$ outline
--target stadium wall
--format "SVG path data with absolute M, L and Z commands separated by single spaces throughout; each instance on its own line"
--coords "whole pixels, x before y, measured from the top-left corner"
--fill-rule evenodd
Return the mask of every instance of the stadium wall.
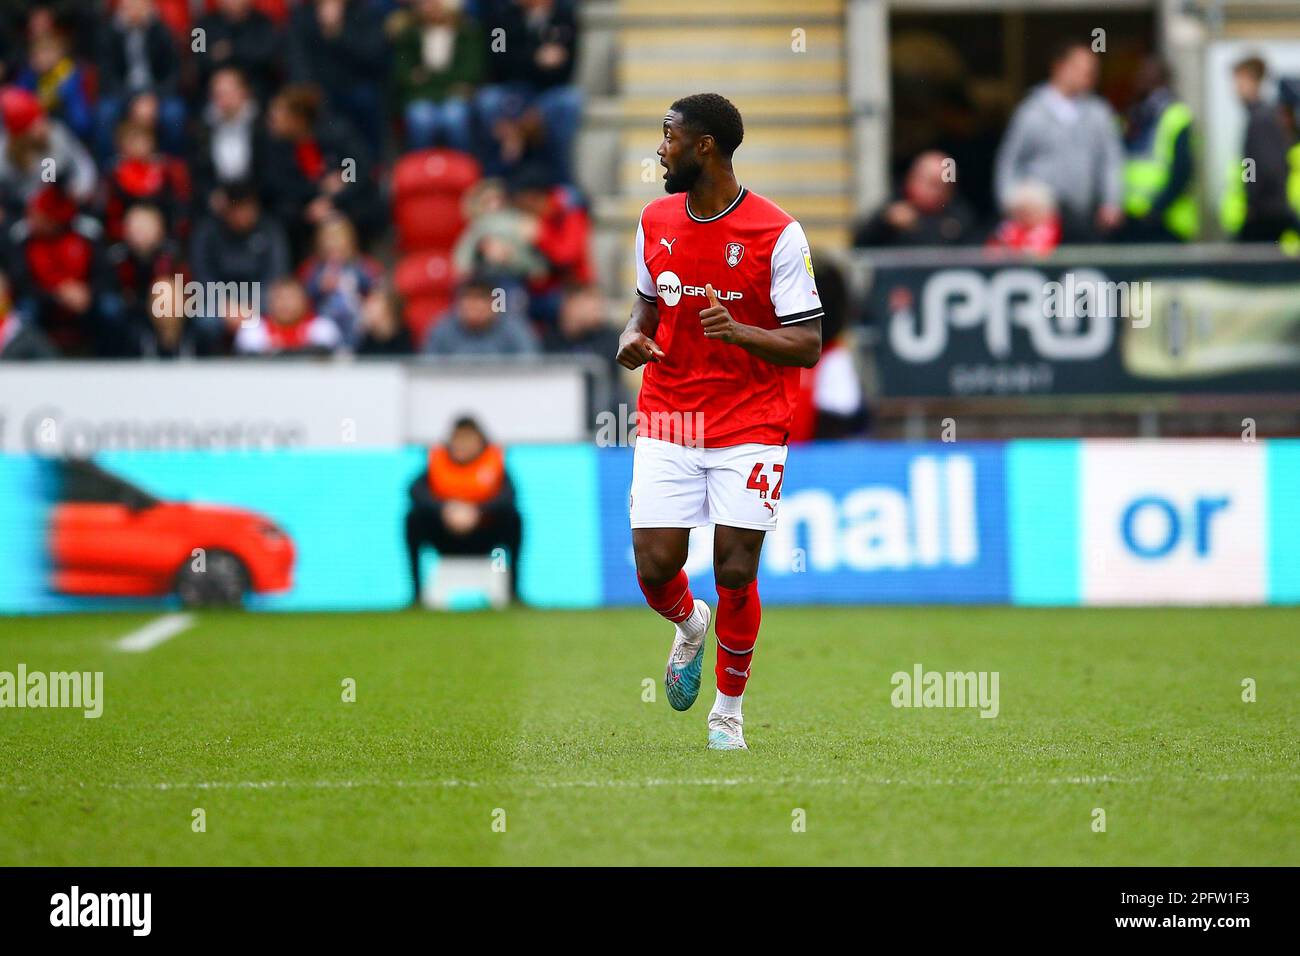
M 968 603 L 1037 605 L 1256 604 L 1300 602 L 1300 441 L 1030 441 L 916 444 L 865 442 L 804 445 L 795 451 L 782 493 L 780 526 L 768 536 L 761 573 L 765 603 Z M 115 451 L 95 456 L 97 466 L 165 502 L 218 506 L 263 517 L 283 529 L 294 545 L 291 589 L 250 596 L 254 610 L 396 609 L 411 600 L 402 534 L 407 485 L 423 466 L 423 450 L 413 446 L 395 450 Z M 639 604 L 626 517 L 633 450 L 582 445 L 516 445 L 507 453 L 526 533 L 520 567 L 521 594 L 531 605 L 571 608 Z M 175 597 L 74 596 L 59 592 L 52 542 L 58 511 L 68 505 L 49 473 L 59 462 L 34 456 L 2 455 L 0 464 L 0 613 L 170 607 Z M 152 547 L 144 511 L 121 509 L 100 534 L 114 560 L 129 566 Z M 710 528 L 694 533 L 687 568 L 699 593 L 712 593 Z M 209 541 L 172 541 L 186 556 Z M 436 555 L 425 563 L 436 574 Z

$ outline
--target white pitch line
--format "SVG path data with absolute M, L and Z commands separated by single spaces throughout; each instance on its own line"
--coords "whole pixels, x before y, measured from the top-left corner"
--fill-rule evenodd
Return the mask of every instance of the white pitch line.
M 193 626 L 195 622 L 193 615 L 182 613 L 164 614 L 115 642 L 115 649 L 126 652 L 142 652 L 150 650 Z
M 338 790 L 372 788 L 413 789 L 481 789 L 527 791 L 583 789 L 639 789 L 671 787 L 756 787 L 894 786 L 941 787 L 986 786 L 1091 786 L 1103 783 L 1125 785 L 1152 784 L 1175 780 L 1180 783 L 1233 782 L 1255 783 L 1300 781 L 1298 774 L 1213 774 L 1194 777 L 1157 777 L 1074 776 L 986 781 L 955 778 L 945 779 L 918 779 L 875 777 L 807 778 L 739 778 L 567 780 L 523 780 L 478 781 L 461 779 L 369 780 L 297 780 L 166 782 L 125 782 L 87 785 L 83 783 L 50 786 L 0 784 L 0 791 L 19 792 L 47 791 L 60 789 L 138 791 L 231 790 Z

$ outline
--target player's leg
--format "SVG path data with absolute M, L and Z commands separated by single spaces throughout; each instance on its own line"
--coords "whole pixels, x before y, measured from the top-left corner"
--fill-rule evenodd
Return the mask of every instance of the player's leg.
M 689 545 L 689 528 L 633 528 L 632 535 L 634 556 L 639 584 L 650 607 L 675 624 L 688 616 L 692 607 L 689 586 L 683 570 Z
M 684 710 L 690 707 L 698 696 L 704 644 L 710 617 L 707 603 L 694 598 L 684 568 L 689 542 L 689 529 L 707 521 L 705 480 L 699 450 L 642 437 L 636 444 L 630 505 L 633 543 L 639 585 L 650 607 L 674 624 L 674 638 L 665 672 L 665 692 L 673 709 Z
M 671 706 L 678 711 L 689 710 L 699 695 L 704 657 L 703 649 L 710 619 L 708 603 L 693 597 L 684 567 L 689 543 L 689 529 L 669 528 L 633 529 L 633 545 L 638 574 L 638 581 L 650 607 L 674 624 L 674 637 L 665 671 L 665 692 Z
M 761 609 L 756 580 L 765 532 L 775 527 L 787 452 L 786 446 L 748 444 L 706 451 L 706 470 L 710 516 L 715 523 L 714 568 L 719 603 L 714 631 L 718 645 L 716 668 L 717 696 L 709 715 L 709 748 L 714 749 L 746 749 L 742 728 L 742 700 L 749 675 L 761 617 Z
M 714 563 L 716 587 L 719 601 L 715 629 L 717 648 L 715 671 L 717 691 L 714 704 L 709 715 L 709 746 L 714 749 L 744 749 L 742 703 L 761 619 L 761 608 L 756 579 L 765 531 L 717 525 L 714 538 Z

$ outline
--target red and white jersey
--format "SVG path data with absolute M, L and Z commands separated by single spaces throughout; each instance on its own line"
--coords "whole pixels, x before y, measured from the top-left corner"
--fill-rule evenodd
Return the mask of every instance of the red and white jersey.
M 821 318 L 823 312 L 816 287 L 808 241 L 799 223 L 772 202 L 743 188 L 728 208 L 704 220 L 690 211 L 686 193 L 669 195 L 648 204 L 642 212 L 636 236 L 637 295 L 658 306 L 659 324 L 654 339 L 666 357 L 646 365 L 638 405 L 638 434 L 703 447 L 722 447 L 748 443 L 785 444 L 798 395 L 799 367 L 772 365 L 738 346 L 705 338 L 698 314 L 708 307 L 705 286 L 711 283 L 720 302 L 738 322 L 767 329 Z

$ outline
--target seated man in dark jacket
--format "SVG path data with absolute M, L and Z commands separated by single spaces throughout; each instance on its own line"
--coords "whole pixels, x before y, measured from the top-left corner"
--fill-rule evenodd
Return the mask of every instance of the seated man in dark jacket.
M 238 284 L 241 301 L 227 300 L 224 315 L 206 314 L 196 319 L 196 326 L 207 347 L 221 352 L 242 323 L 249 319 L 236 306 L 248 305 L 255 293 L 260 300 L 261 290 L 269 290 L 273 282 L 292 271 L 292 259 L 284 230 L 274 218 L 263 213 L 256 191 L 247 183 L 233 183 L 219 191 L 218 213 L 202 221 L 195 230 L 192 240 L 190 262 L 193 280 L 210 289 L 232 283 Z
M 447 444 L 430 449 L 428 466 L 408 488 L 412 504 L 406 519 L 405 531 L 413 588 L 413 603 L 419 603 L 421 594 L 420 547 L 429 543 L 442 555 L 488 555 L 499 548 L 506 551 L 512 596 L 517 598 L 518 562 L 522 531 L 513 485 L 505 469 L 503 449 L 489 443 L 478 423 L 469 417 L 457 419 Z
M 856 228 L 853 240 L 854 247 L 929 246 L 970 244 L 976 240 L 974 211 L 957 192 L 951 156 L 932 150 L 920 154 L 913 162 L 904 181 L 901 195 L 885 204 Z

